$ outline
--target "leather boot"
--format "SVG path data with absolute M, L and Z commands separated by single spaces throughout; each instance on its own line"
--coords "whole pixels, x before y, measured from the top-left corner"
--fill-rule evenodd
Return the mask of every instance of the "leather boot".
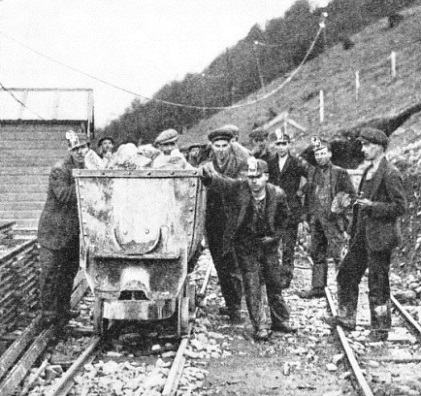
M 303 299 L 307 299 L 320 298 L 325 297 L 325 294 L 324 289 L 320 288 L 312 288 L 312 289 L 298 293 L 298 296 Z

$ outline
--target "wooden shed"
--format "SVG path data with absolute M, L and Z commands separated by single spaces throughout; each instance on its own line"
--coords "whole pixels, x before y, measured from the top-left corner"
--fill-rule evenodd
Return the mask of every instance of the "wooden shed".
M 67 151 L 67 142 L 65 138 L 65 132 L 70 129 L 87 133 L 93 138 L 93 126 L 94 118 L 93 89 L 20 88 L 0 89 L 0 221 L 15 221 L 18 228 L 35 230 L 46 199 L 48 177 L 52 165 L 65 156 Z

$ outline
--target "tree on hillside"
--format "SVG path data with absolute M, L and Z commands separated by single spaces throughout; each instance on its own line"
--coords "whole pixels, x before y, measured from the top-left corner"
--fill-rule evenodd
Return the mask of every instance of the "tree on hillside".
M 297 0 L 282 18 L 277 18 L 268 22 L 263 30 L 258 24 L 252 26 L 247 36 L 232 47 L 224 51 L 213 60 L 203 73 L 186 75 L 185 79 L 166 84 L 154 95 L 154 99 L 202 107 L 214 107 L 227 106 L 247 96 L 261 87 L 261 79 L 266 84 L 277 78 L 281 77 L 295 68 L 304 58 L 319 28 L 319 19 L 322 12 L 327 11 L 329 15 L 327 20 L 325 34 L 320 38 L 311 54 L 310 59 L 323 51 L 325 37 L 327 46 L 333 45 L 356 33 L 376 19 L 391 15 L 416 0 L 333 0 L 323 9 L 317 8 L 312 11 L 308 0 Z M 217 110 L 192 109 L 180 106 L 174 106 L 154 101 L 143 103 L 135 99 L 132 104 L 118 119 L 113 121 L 99 133 L 113 136 L 117 141 L 136 140 L 141 134 L 146 142 L 151 142 L 160 131 L 167 128 L 175 128 L 180 131 L 186 127 L 191 127 L 202 119 L 213 115 Z M 262 45 L 255 46 L 254 41 L 259 41 Z

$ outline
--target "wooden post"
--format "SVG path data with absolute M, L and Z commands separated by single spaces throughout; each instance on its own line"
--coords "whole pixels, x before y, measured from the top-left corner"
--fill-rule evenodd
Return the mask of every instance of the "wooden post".
M 396 53 L 397 52 L 393 51 L 391 53 L 391 72 L 393 80 L 395 77 L 396 79 Z
M 357 102 L 359 97 L 360 82 L 359 75 L 359 71 L 356 71 L 355 74 L 355 98 Z
M 320 120 L 320 124 L 323 124 L 324 120 L 324 94 L 323 90 L 320 90 Z
M 255 59 L 257 67 L 261 88 L 265 93 L 265 85 L 262 73 L 260 62 L 257 51 L 256 46 L 258 45 L 258 41 L 255 41 L 252 48 L 253 48 L 253 52 Z

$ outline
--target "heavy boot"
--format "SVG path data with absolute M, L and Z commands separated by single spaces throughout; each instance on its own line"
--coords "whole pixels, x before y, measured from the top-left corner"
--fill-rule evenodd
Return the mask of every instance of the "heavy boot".
M 331 327 L 333 328 L 337 326 L 340 326 L 347 330 L 351 330 L 351 331 L 355 330 L 356 326 L 356 309 L 350 308 L 340 304 L 338 310 L 338 315 L 334 317 L 323 317 L 323 321 Z
M 321 263 L 315 263 L 312 270 L 312 281 L 310 290 L 299 293 L 299 297 L 306 299 L 319 298 L 324 297 L 325 295 L 324 289 L 327 284 L 328 264 L 325 262 Z
M 369 336 L 370 340 L 375 342 L 378 341 L 386 341 L 388 337 L 388 333 L 391 326 L 391 304 L 389 299 L 385 304 L 380 305 L 375 303 L 374 298 L 369 298 L 370 305 L 371 325 L 372 329 Z

